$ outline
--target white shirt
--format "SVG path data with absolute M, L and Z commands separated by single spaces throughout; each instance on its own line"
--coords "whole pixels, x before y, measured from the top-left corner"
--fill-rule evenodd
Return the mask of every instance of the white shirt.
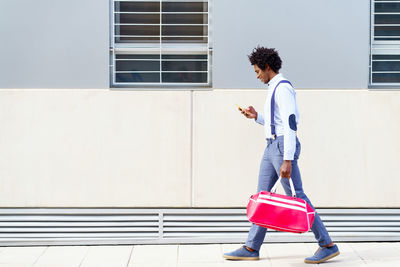
M 293 160 L 296 147 L 296 132 L 299 119 L 299 114 L 295 90 L 289 83 L 282 83 L 276 88 L 275 97 L 274 115 L 276 136 L 284 136 L 284 160 Z M 277 84 L 282 80 L 286 80 L 282 74 L 277 74 L 268 84 L 268 93 L 264 108 L 264 113 L 259 112 L 257 117 L 256 122 L 264 126 L 266 138 L 272 138 L 270 122 L 270 114 L 272 94 Z M 292 114 L 296 117 L 294 119 Z M 291 124 L 289 121 L 291 119 Z

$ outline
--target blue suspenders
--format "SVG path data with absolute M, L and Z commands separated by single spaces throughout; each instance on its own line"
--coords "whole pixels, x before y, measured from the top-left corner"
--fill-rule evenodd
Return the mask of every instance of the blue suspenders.
M 275 93 L 279 85 L 279 84 L 283 83 L 287 83 L 291 85 L 293 87 L 291 83 L 287 80 L 281 80 L 276 86 L 272 95 L 271 102 L 270 116 L 271 115 L 270 121 L 271 131 L 272 139 L 274 139 L 276 138 L 275 125 L 274 116 L 275 98 Z

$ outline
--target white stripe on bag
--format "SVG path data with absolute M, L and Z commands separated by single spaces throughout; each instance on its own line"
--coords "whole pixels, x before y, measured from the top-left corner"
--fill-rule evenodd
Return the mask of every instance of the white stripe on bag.
M 273 201 L 269 201 L 265 199 L 258 199 L 257 202 L 259 202 L 273 205 L 274 206 L 283 207 L 295 210 L 304 211 L 302 212 L 307 212 L 307 210 L 303 208 L 297 206 L 293 206 L 281 203 L 278 203 Z
M 309 228 L 308 230 L 304 232 L 304 229 L 303 231 L 297 230 L 298 231 L 288 228 L 280 227 L 272 225 L 264 224 L 258 224 L 261 225 L 264 227 L 274 229 L 280 231 L 284 231 L 296 233 L 304 233 L 309 231 Z
M 298 202 L 293 200 L 289 200 L 277 197 L 267 195 L 259 194 L 259 198 L 264 199 L 270 200 L 268 199 L 276 200 L 281 202 L 285 202 L 291 204 L 296 204 L 304 207 L 305 209 L 306 207 L 306 203 L 304 202 Z

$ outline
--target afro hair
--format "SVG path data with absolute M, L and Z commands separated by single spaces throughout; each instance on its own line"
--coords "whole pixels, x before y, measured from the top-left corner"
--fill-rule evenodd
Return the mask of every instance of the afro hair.
M 276 73 L 278 73 L 281 68 L 282 64 L 282 61 L 277 51 L 273 48 L 266 48 L 258 46 L 257 47 L 253 49 L 252 53 L 248 56 L 251 63 L 251 65 L 257 65 L 261 70 L 265 70 L 265 69 L 267 65 Z

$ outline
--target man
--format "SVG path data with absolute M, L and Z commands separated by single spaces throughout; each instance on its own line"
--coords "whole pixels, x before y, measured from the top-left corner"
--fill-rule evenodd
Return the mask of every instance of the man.
M 296 98 L 296 94 L 290 82 L 286 80 L 279 72 L 282 62 L 276 50 L 262 47 L 256 47 L 248 58 L 253 66 L 258 78 L 263 83 L 268 85 L 268 93 L 263 112 L 258 113 L 252 106 L 242 110 L 242 114 L 250 119 L 254 119 L 259 124 L 264 125 L 267 144 L 261 163 L 257 191 L 270 191 L 272 187 L 280 176 L 288 179 L 281 179 L 286 195 L 291 195 L 289 179 L 292 179 L 294 185 L 296 196 L 307 201 L 312 207 L 311 203 L 303 191 L 301 177 L 297 161 L 300 153 L 300 144 L 296 134 L 297 126 L 299 118 L 299 113 Z M 323 223 L 316 212 L 312 230 L 320 247 L 314 255 L 305 259 L 305 263 L 320 263 L 339 255 L 338 247 L 332 241 Z M 237 250 L 224 254 L 224 258 L 234 260 L 259 260 L 259 251 L 265 237 L 267 229 L 253 224 L 249 232 L 247 241 L 245 245 Z

